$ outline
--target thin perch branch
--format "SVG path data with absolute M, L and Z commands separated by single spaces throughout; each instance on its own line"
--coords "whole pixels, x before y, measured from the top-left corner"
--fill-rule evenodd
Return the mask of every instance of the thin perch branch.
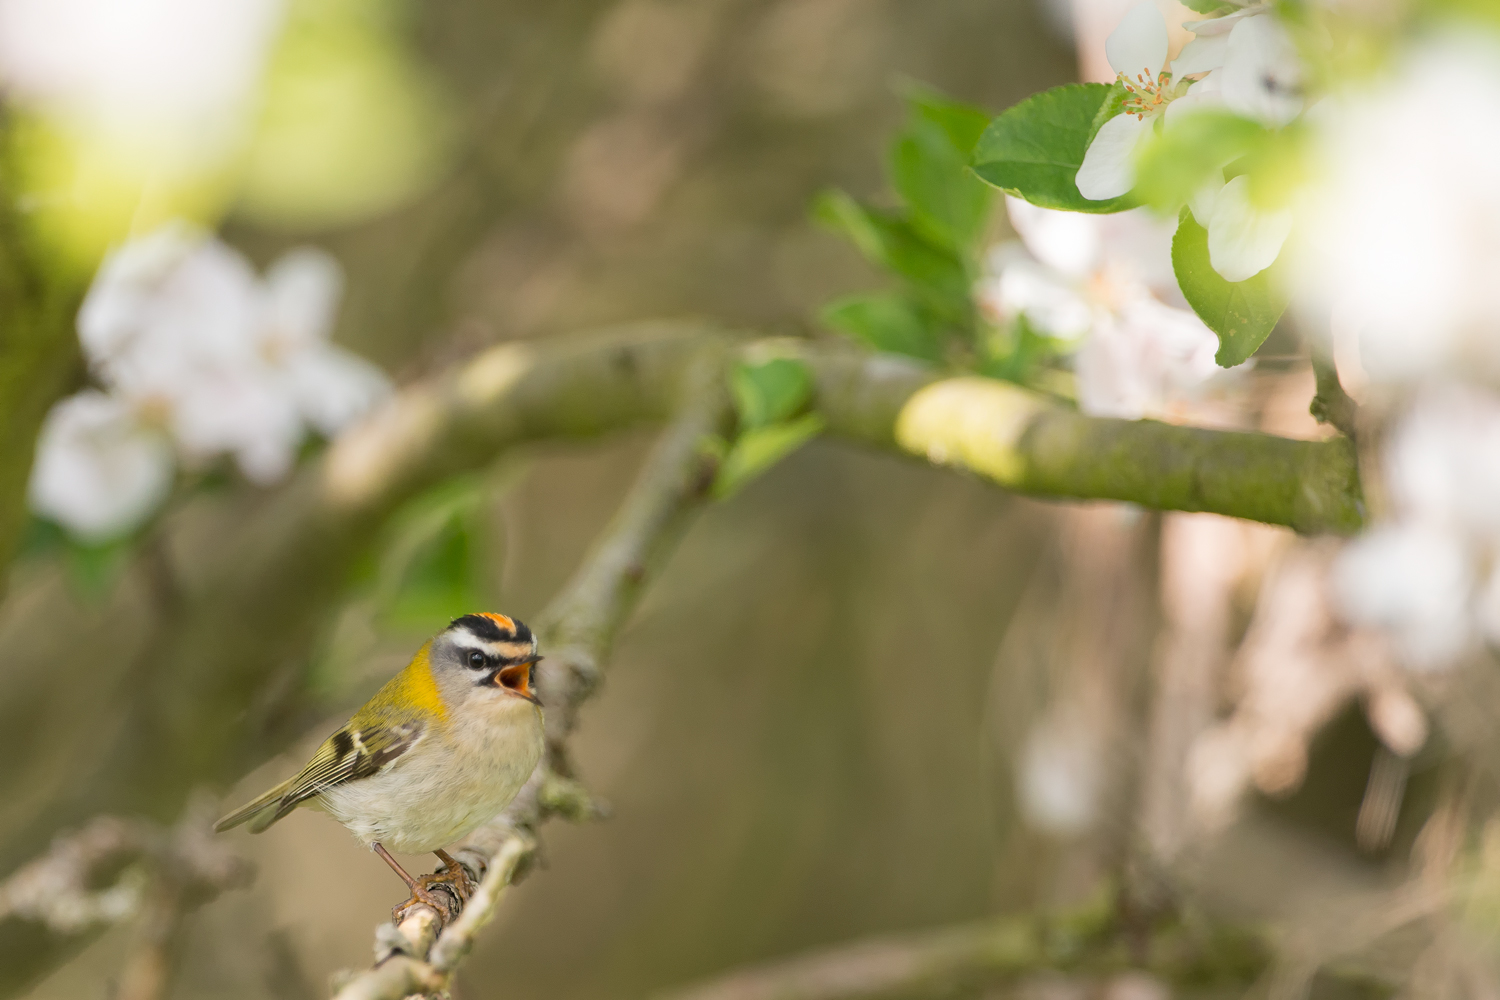
M 336 1000 L 398 1000 L 414 993 L 435 993 L 444 990 L 481 929 L 491 920 L 505 890 L 535 852 L 535 831 L 549 816 L 587 810 L 588 799 L 571 779 L 566 740 L 576 725 L 578 709 L 597 687 L 603 664 L 619 628 L 635 606 L 646 583 L 668 555 L 691 516 L 706 501 L 717 463 L 706 441 L 724 431 L 732 413 L 723 376 L 724 356 L 716 352 L 701 358 L 689 378 L 688 399 L 647 460 L 629 494 L 578 573 L 540 616 L 536 627 L 545 654 L 538 685 L 546 712 L 548 754 L 516 800 L 496 819 L 473 833 L 452 851 L 456 859 L 482 878 L 478 890 L 451 925 L 439 932 L 440 916 L 424 905 L 411 906 L 399 926 L 383 925 L 376 933 L 376 967 L 343 983 Z

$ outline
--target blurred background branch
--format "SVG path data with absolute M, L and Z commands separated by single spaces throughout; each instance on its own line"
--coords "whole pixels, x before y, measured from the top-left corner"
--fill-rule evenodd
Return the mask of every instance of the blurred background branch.
M 254 870 L 211 833 L 216 804 L 211 797 L 196 800 L 176 825 L 167 829 L 146 821 L 97 816 L 75 831 L 58 835 L 46 853 L 18 869 L 0 885 L 0 968 L 6 969 L 6 987 L 12 989 L 73 954 L 109 926 L 133 922 L 137 939 L 121 977 L 119 998 L 147 1000 L 168 995 L 185 913 L 215 898 L 221 892 L 248 885 Z
M 1071 912 L 1013 917 L 898 936 L 882 936 L 786 960 L 764 963 L 661 995 L 662 1000 L 925 1000 L 1006 986 L 1050 973 L 1092 982 L 1128 971 L 1152 975 L 1179 996 L 1205 995 L 1250 985 L 1269 965 L 1269 948 L 1254 932 L 1165 924 L 1134 945 L 1123 935 L 1110 906 L 1097 904 Z

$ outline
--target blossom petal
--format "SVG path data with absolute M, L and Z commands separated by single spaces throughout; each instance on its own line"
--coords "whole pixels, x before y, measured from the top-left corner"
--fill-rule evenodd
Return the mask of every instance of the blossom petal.
M 293 465 L 304 430 L 295 402 L 277 381 L 263 370 L 243 369 L 200 372 L 191 384 L 184 385 L 172 401 L 172 432 L 186 458 L 201 462 L 223 454 L 233 454 L 246 477 L 259 485 L 269 485 L 283 478 Z
M 1268 210 L 1256 208 L 1249 198 L 1249 178 L 1242 174 L 1226 183 L 1215 198 L 1208 226 L 1208 247 L 1211 265 L 1226 281 L 1235 282 L 1246 280 L 1268 267 L 1275 261 L 1292 228 L 1293 214 L 1290 209 Z
M 1169 46 L 1169 39 L 1165 20 L 1153 0 L 1143 0 L 1128 12 L 1106 41 L 1106 55 L 1111 66 L 1116 72 L 1130 78 L 1143 73 L 1153 80 L 1166 63 Z
M 1198 36 L 1185 45 L 1171 65 L 1171 73 L 1178 78 L 1189 75 L 1207 72 L 1221 67 L 1227 58 L 1229 49 L 1229 40 L 1228 33 Z
M 1196 222 L 1207 230 L 1212 220 L 1215 203 L 1225 184 L 1221 169 L 1201 185 L 1188 198 L 1188 206 Z
M 1080 409 L 1092 415 L 1135 419 L 1161 412 L 1220 372 L 1214 360 L 1218 339 L 1192 311 L 1167 306 L 1148 294 L 1137 294 L 1122 303 L 1117 313 L 1096 324 L 1095 332 L 1074 359 Z
M 995 297 L 1001 316 L 1012 317 L 1022 314 L 1041 333 L 1062 340 L 1075 340 L 1087 335 L 1093 323 L 1093 311 L 1089 303 L 1076 292 L 1064 276 L 1034 261 L 1019 260 L 1013 263 L 1002 272 L 996 285 Z
M 1134 155 L 1139 142 L 1149 134 L 1153 123 L 1127 114 L 1120 114 L 1105 122 L 1090 145 L 1075 178 L 1079 192 L 1088 200 L 1106 200 L 1126 194 L 1134 186 L 1135 176 Z
M 1035 206 L 1021 199 L 1006 195 L 1006 209 L 1011 224 L 1033 257 L 1045 264 L 1071 276 L 1082 277 L 1096 269 L 1101 249 L 1100 218 L 1083 213 L 1054 210 Z
M 262 287 L 249 263 L 240 253 L 215 239 L 197 237 L 184 251 L 148 274 L 143 266 L 134 275 L 128 310 L 114 277 L 101 272 L 95 283 L 105 321 L 96 313 L 89 322 L 100 322 L 101 345 L 89 350 L 97 374 L 113 388 L 130 397 L 174 393 L 174 386 L 190 382 L 197 368 L 245 367 L 258 363 L 258 337 L 263 315 Z M 121 249 L 121 257 L 142 257 L 149 249 L 133 245 L 156 240 L 154 234 Z M 106 337 L 103 329 L 111 323 L 117 324 Z M 86 326 L 80 315 L 80 337 Z
M 298 354 L 287 367 L 288 387 L 304 418 L 325 436 L 331 436 L 368 411 L 391 393 L 391 382 L 378 367 L 351 352 L 329 345 L 323 345 Z
M 1304 69 L 1291 37 L 1277 19 L 1268 13 L 1246 18 L 1238 22 L 1228 36 L 1227 54 L 1222 69 L 1222 85 L 1225 103 L 1234 110 L 1274 126 L 1285 125 L 1301 113 L 1304 105 L 1303 94 Z
M 1407 667 L 1423 671 L 1449 666 L 1468 646 L 1473 637 L 1467 611 L 1475 570 L 1465 541 L 1449 530 L 1430 525 L 1414 523 L 1376 527 L 1345 547 L 1336 564 L 1333 575 L 1334 595 L 1345 617 L 1356 623 L 1390 628 Z
M 343 288 L 343 272 L 337 260 L 325 251 L 310 247 L 302 247 L 284 253 L 267 271 L 265 280 L 270 336 L 282 338 L 290 344 L 305 345 L 326 340 L 332 327 Z
M 1241 20 L 1258 15 L 1269 9 L 1269 4 L 1257 3 L 1219 17 L 1195 21 L 1182 22 L 1182 27 L 1200 37 L 1208 37 L 1229 33 Z
M 79 340 L 88 360 L 95 365 L 107 363 L 127 347 L 146 322 L 154 291 L 206 239 L 203 233 L 178 220 L 165 225 L 144 236 L 133 239 L 111 250 L 101 263 L 77 316 Z
M 167 496 L 173 478 L 172 450 L 163 436 L 140 425 L 126 402 L 91 389 L 60 402 L 50 412 L 40 432 L 29 487 L 29 502 L 39 514 L 52 518 L 76 536 L 89 541 L 101 541 L 121 535 L 142 524 Z

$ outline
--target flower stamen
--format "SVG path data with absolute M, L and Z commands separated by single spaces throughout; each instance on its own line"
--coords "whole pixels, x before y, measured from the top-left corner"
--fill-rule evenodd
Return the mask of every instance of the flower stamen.
M 1165 69 L 1153 75 L 1147 67 L 1132 80 L 1122 73 L 1117 77 L 1128 93 L 1122 102 L 1123 113 L 1135 115 L 1139 121 L 1161 112 L 1176 95 L 1172 90 L 1172 74 Z

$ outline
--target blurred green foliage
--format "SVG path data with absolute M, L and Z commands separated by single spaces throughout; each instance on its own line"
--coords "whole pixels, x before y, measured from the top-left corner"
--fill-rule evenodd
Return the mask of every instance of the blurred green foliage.
M 246 157 L 237 210 L 256 224 L 298 231 L 344 224 L 389 210 L 425 188 L 447 164 L 452 143 L 452 114 L 447 96 L 427 68 L 411 56 L 404 34 L 407 4 L 394 0 L 295 0 L 269 66 L 258 124 Z
M 824 428 L 821 415 L 804 413 L 812 392 L 812 377 L 802 362 L 787 358 L 771 358 L 763 361 L 738 363 L 732 373 L 731 386 L 738 419 L 738 435 L 722 458 L 713 488 L 714 496 L 723 499 L 733 495 L 749 482 L 818 434 Z
M 842 191 L 825 192 L 815 203 L 815 217 L 844 236 L 871 261 L 896 278 L 897 288 L 845 296 L 825 305 L 820 312 L 822 323 L 870 348 L 1051 391 L 1060 383 L 1053 376 L 1071 346 L 1037 333 L 1020 318 L 1004 322 L 984 315 L 976 305 L 975 286 L 985 274 L 985 254 L 991 237 L 996 192 L 971 165 L 975 148 L 993 128 L 985 111 L 953 101 L 928 88 L 912 86 L 906 91 L 907 121 L 891 145 L 886 168 L 900 206 L 893 209 L 865 205 Z
M 499 541 L 494 536 L 488 505 L 493 486 L 484 476 L 465 476 L 450 480 L 410 502 L 391 520 L 375 569 L 375 604 L 379 615 L 390 628 L 419 631 L 430 630 L 434 623 L 491 607 L 492 593 L 484 570 L 499 558 Z

